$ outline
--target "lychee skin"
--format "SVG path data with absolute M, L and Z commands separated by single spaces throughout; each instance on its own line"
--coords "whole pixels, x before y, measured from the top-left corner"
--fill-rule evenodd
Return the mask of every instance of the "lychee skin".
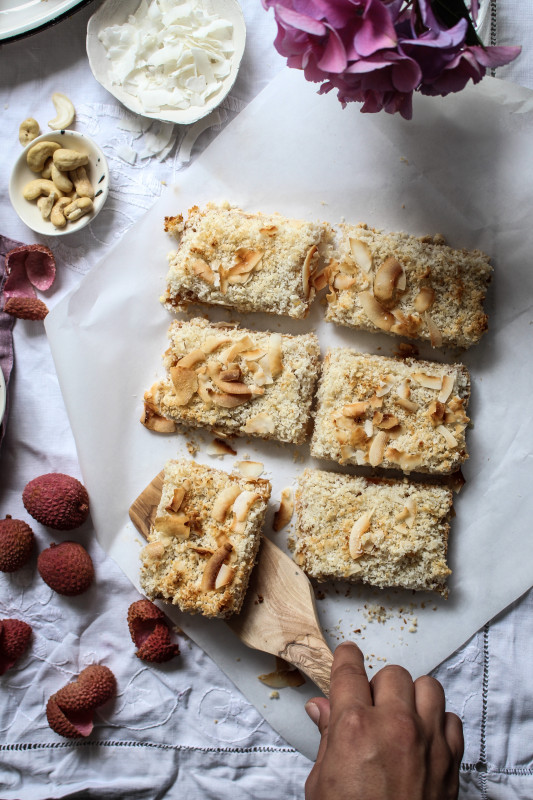
M 43 320 L 50 311 L 44 302 L 36 297 L 9 297 L 4 304 L 4 311 L 9 314 L 17 318 L 34 321 Z
M 131 637 L 137 648 L 136 656 L 142 660 L 150 662 L 162 663 L 167 661 L 179 654 L 179 646 L 172 643 L 166 617 L 160 609 L 147 599 L 141 599 L 131 604 L 128 610 L 128 625 Z
M 42 524 L 56 530 L 72 530 L 82 525 L 89 515 L 89 497 L 86 489 L 77 479 L 62 473 L 49 473 L 38 477 L 29 482 L 24 488 L 22 497 L 24 505 L 29 514 Z
M 8 515 L 4 520 L 0 520 L 0 571 L 5 572 L 15 572 L 26 564 L 32 555 L 35 539 L 32 529 L 24 521 L 13 519 Z
M 32 633 L 32 629 L 30 625 L 18 619 L 4 619 L 0 621 L 0 675 L 2 675 L 15 664 L 18 659 L 23 655 L 29 644 Z
M 75 681 L 65 686 L 49 698 L 47 705 L 46 712 L 49 725 L 56 733 L 67 738 L 79 738 L 89 736 L 92 731 L 94 710 L 108 701 L 115 695 L 117 689 L 115 676 L 110 669 L 102 665 L 91 665 L 83 670 Z
M 52 543 L 49 547 L 40 553 L 37 563 L 38 570 L 43 580 L 57 593 L 66 596 L 77 596 L 86 591 L 91 585 L 95 576 L 93 563 L 89 554 L 81 544 L 71 541 L 66 541 L 59 544 Z

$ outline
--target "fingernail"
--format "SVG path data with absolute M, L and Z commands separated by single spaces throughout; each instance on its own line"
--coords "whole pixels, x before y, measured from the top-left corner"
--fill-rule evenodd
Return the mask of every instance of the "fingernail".
M 320 712 L 318 707 L 314 702 L 308 701 L 305 706 L 306 712 L 315 725 L 318 725 L 320 717 Z

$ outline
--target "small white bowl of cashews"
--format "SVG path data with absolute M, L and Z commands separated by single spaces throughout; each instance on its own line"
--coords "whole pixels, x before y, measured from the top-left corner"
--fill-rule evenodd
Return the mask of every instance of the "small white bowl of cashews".
M 109 189 L 109 171 L 106 158 L 99 146 L 89 137 L 82 133 L 70 130 L 60 130 L 42 134 L 28 143 L 16 161 L 12 171 L 9 187 L 9 193 L 12 206 L 22 221 L 35 232 L 48 236 L 61 236 L 76 232 L 94 220 L 105 203 Z

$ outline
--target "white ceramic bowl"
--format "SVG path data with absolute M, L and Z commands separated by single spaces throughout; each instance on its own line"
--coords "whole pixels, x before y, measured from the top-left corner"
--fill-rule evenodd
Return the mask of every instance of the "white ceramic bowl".
M 35 232 L 48 236 L 64 236 L 78 231 L 94 220 L 106 201 L 109 189 L 109 171 L 106 157 L 100 148 L 91 138 L 80 132 L 66 130 L 50 132 L 42 134 L 27 145 L 14 164 L 9 185 L 9 193 L 12 206 L 22 221 Z M 64 228 L 56 228 L 50 220 L 43 220 L 36 202 L 24 199 L 23 190 L 26 184 L 40 176 L 28 167 L 26 158 L 28 150 L 41 141 L 50 141 L 57 142 L 64 148 L 75 150 L 89 154 L 89 162 L 85 169 L 95 191 L 94 210 L 74 222 L 68 222 Z
M 126 22 L 129 15 L 134 14 L 140 4 L 140 0 L 106 0 L 89 20 L 86 44 L 89 63 L 95 78 L 129 110 L 146 117 L 179 124 L 191 124 L 206 116 L 224 100 L 235 82 L 245 48 L 246 28 L 242 10 L 237 0 L 200 0 L 202 8 L 209 14 L 216 15 L 232 23 L 234 34 L 234 52 L 231 58 L 230 72 L 223 82 L 220 90 L 203 106 L 191 106 L 186 109 L 162 109 L 157 112 L 147 112 L 135 96 L 127 92 L 120 86 L 112 82 L 110 61 L 107 57 L 105 48 L 98 38 L 99 32 L 110 25 L 120 25 Z

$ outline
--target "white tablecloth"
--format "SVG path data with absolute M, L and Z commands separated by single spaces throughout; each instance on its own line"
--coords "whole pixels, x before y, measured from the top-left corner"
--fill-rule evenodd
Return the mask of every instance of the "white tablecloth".
M 303 798 L 303 785 L 312 763 L 285 743 L 207 656 L 194 644 L 180 636 L 182 655 L 164 666 L 150 666 L 136 659 L 126 624 L 126 611 L 138 594 L 111 559 L 99 547 L 90 523 L 68 536 L 57 535 L 33 522 L 40 550 L 53 541 L 74 538 L 86 544 L 96 565 L 97 583 L 87 594 L 71 599 L 57 596 L 39 579 L 34 561 L 18 573 L 0 576 L 0 617 L 18 617 L 32 624 L 34 636 L 29 653 L 0 680 L 0 796 L 3 800 L 80 797 L 190 798 Z M 96 1 L 53 28 L 0 48 L 0 83 L 5 151 L 1 160 L 0 233 L 23 242 L 43 241 L 54 249 L 58 263 L 58 279 L 44 298 L 52 308 L 153 203 L 164 183 L 179 182 L 179 173 L 208 143 L 284 65 L 272 46 L 275 30 L 273 19 L 253 0 L 242 3 L 249 31 L 246 53 L 236 85 L 220 110 L 217 124 L 199 136 L 185 128 L 145 124 L 118 104 L 92 77 L 85 56 L 85 30 Z M 530 667 L 533 653 L 533 591 L 485 627 L 435 672 L 446 688 L 449 707 L 464 718 L 466 747 L 462 772 L 461 798 L 524 798 L 533 796 L 533 680 Z M 96 220 L 77 236 L 48 240 L 36 236 L 19 221 L 6 198 L 10 167 L 20 149 L 17 137 L 19 121 L 30 115 L 40 120 L 43 131 L 54 113 L 50 98 L 53 91 L 63 91 L 73 99 L 77 110 L 76 128 L 92 135 L 105 151 L 111 168 L 111 193 L 105 208 Z M 15 364 L 9 386 L 9 419 L 0 454 L 0 515 L 28 519 L 21 500 L 22 489 L 29 479 L 46 472 L 61 471 L 80 477 L 74 445 L 42 325 L 17 320 L 14 330 Z M 67 741 L 54 734 L 47 725 L 44 710 L 48 696 L 94 660 L 108 665 L 117 675 L 119 690 L 115 705 L 97 716 L 95 733 L 86 741 Z M 518 62 L 498 71 L 497 75 L 533 88 L 533 8 L 515 0 L 493 0 L 486 36 L 493 44 L 524 44 L 524 52 Z M 169 141 L 163 158 L 151 154 L 155 132 Z

